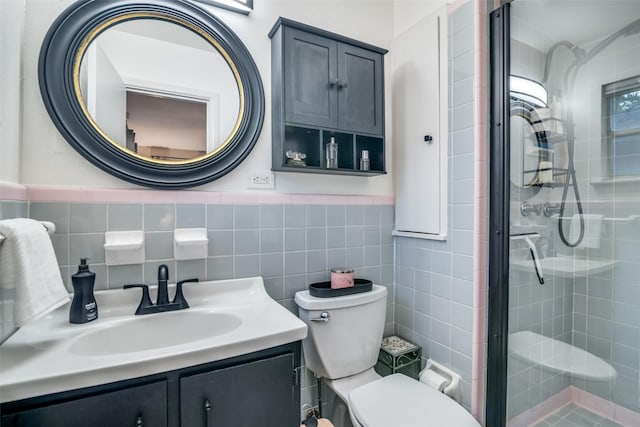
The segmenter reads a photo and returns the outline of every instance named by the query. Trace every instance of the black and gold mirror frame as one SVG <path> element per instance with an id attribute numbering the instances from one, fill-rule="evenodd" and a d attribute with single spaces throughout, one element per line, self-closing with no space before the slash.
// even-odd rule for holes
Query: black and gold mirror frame
<path id="1" fill-rule="evenodd" d="M 151 0 L 142 2 L 129 0 L 81 0 L 71 5 L 55 20 L 44 39 L 39 58 L 39 79 L 41 94 L 47 110 L 57 128 L 72 147 L 93 164 L 107 172 L 126 181 L 153 188 L 177 189 L 197 186 L 220 178 L 235 168 L 246 158 L 259 137 L 264 117 L 264 90 L 259 72 L 248 50 L 234 32 L 217 18 L 189 1 L 179 0 Z M 185 162 L 161 162 L 140 156 L 114 143 L 96 124 L 87 111 L 78 87 L 78 71 L 83 52 L 92 40 L 115 23 L 142 18 L 147 19 L 158 19 L 183 26 L 207 40 L 226 60 L 236 79 L 240 98 L 240 109 L 237 122 L 223 146 L 207 155 Z"/>

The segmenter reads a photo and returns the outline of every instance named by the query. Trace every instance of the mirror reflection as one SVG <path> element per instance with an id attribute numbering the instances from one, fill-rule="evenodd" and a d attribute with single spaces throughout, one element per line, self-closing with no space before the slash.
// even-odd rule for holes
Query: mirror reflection
<path id="1" fill-rule="evenodd" d="M 125 21 L 109 27 L 90 42 L 82 58 L 78 77 L 81 101 L 90 117 L 111 142 L 150 161 L 165 162 L 183 162 L 206 156 L 221 149 L 232 136 L 240 120 L 241 99 L 235 71 L 222 53 L 207 40 L 191 30 L 175 23 L 158 19 L 145 18 Z"/>

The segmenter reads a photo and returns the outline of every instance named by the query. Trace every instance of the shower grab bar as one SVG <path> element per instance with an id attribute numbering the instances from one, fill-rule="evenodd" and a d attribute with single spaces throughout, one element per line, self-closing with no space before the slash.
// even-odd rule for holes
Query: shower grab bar
<path id="1" fill-rule="evenodd" d="M 51 235 L 55 233 L 56 228 L 54 223 L 49 221 L 41 221 L 41 223 L 50 236 Z M 0 233 L 0 246 L 2 246 L 3 242 L 6 240 L 6 236 L 4 234 Z"/>

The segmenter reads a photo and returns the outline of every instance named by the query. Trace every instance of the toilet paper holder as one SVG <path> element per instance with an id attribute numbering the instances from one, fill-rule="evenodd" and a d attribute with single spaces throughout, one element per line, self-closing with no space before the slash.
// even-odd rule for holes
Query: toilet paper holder
<path id="1" fill-rule="evenodd" d="M 438 390 L 452 398 L 458 402 L 460 402 L 460 375 L 445 367 L 439 363 L 432 360 L 433 359 L 428 359 L 425 368 L 419 374 L 419 381 Z"/>

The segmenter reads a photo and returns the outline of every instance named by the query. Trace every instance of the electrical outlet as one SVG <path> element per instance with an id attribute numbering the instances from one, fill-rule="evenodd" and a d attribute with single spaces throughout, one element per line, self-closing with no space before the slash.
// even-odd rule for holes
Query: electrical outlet
<path id="1" fill-rule="evenodd" d="M 275 179 L 273 171 L 253 171 L 248 173 L 247 178 L 247 188 L 260 189 L 274 189 Z"/>

